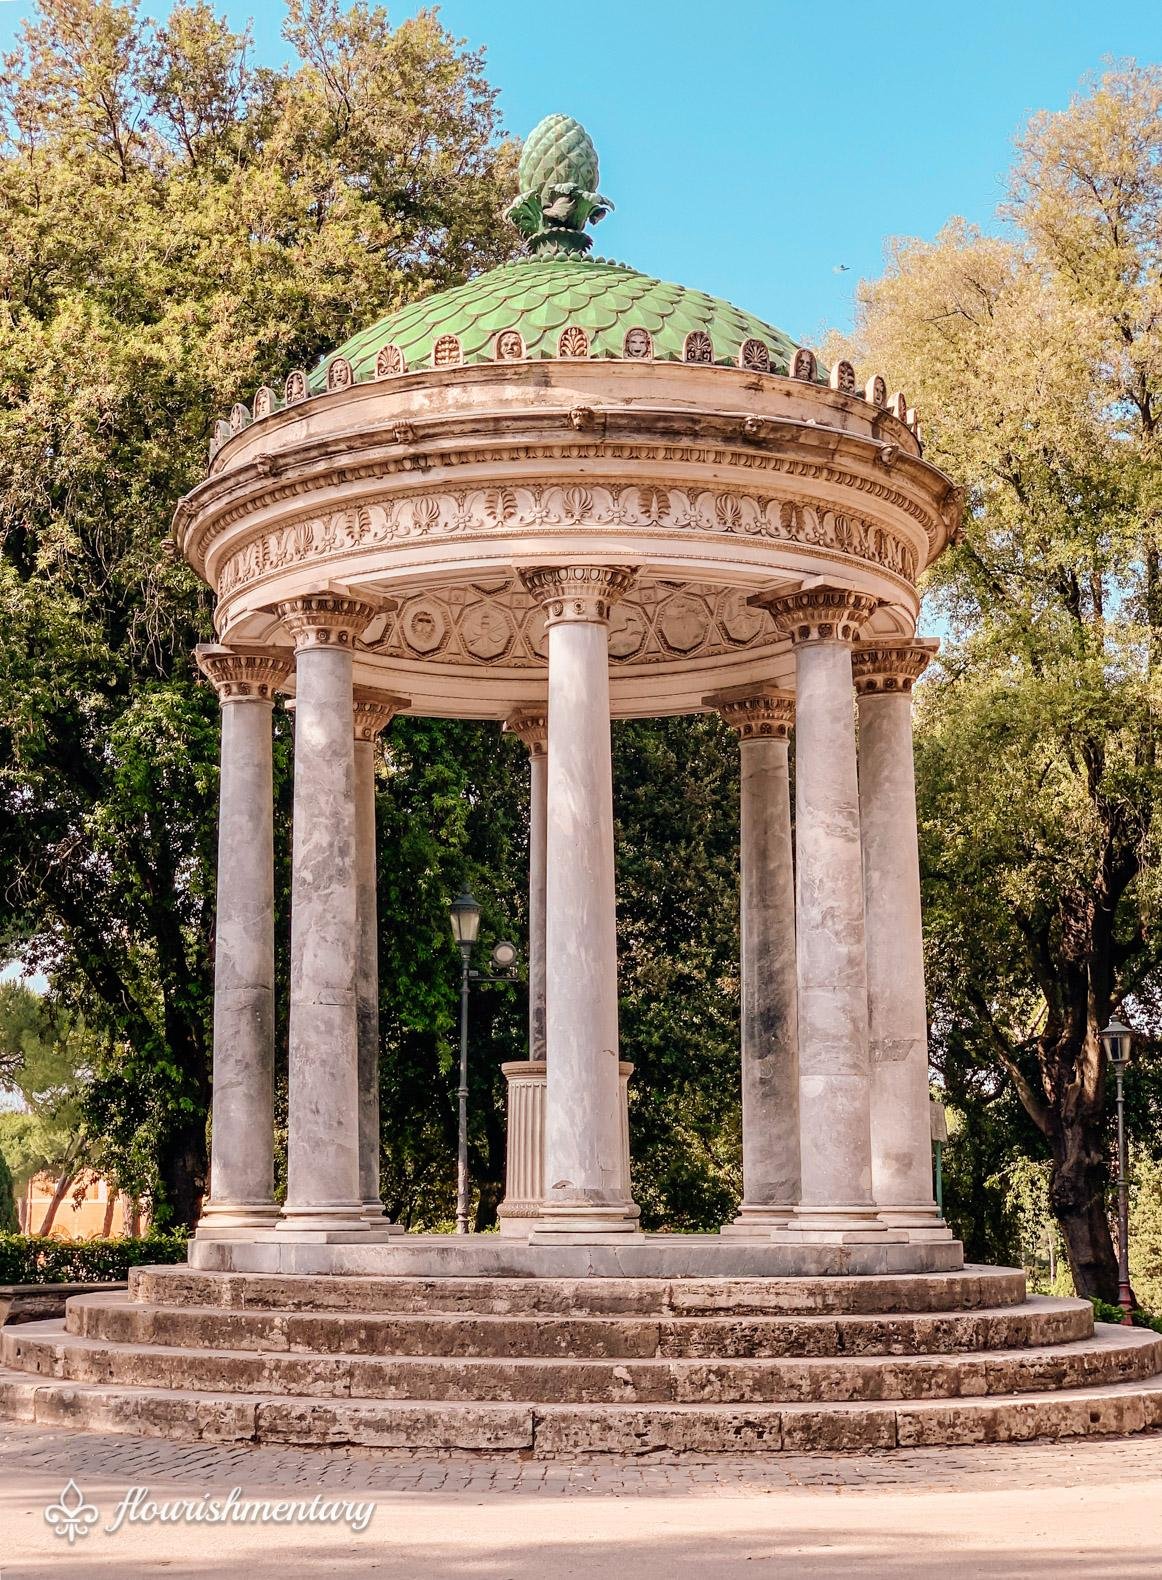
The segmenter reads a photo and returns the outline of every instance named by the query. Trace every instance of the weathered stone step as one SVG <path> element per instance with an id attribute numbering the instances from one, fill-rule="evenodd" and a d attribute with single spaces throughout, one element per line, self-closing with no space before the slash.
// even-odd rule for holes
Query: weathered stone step
<path id="1" fill-rule="evenodd" d="M 324 1311 L 336 1310 L 407 1313 L 467 1312 L 482 1315 L 804 1315 L 932 1313 L 1012 1306 L 1025 1301 L 1025 1276 L 1020 1270 L 972 1267 L 953 1273 L 805 1278 L 640 1278 L 430 1277 L 212 1273 L 176 1266 L 131 1269 L 130 1295 L 149 1304 Z"/>
<path id="2" fill-rule="evenodd" d="M 0 1368 L 0 1417 L 60 1426 L 160 1436 L 177 1440 L 327 1446 L 358 1445 L 390 1453 L 452 1453 L 573 1459 L 583 1455 L 668 1455 L 832 1451 L 1126 1434 L 1162 1427 L 1162 1378 L 1064 1392 L 938 1402 L 808 1405 L 538 1406 L 502 1403 L 387 1403 L 380 1401 L 321 1401 L 282 1397 L 159 1390 L 47 1380 Z"/>
<path id="3" fill-rule="evenodd" d="M 315 1314 L 286 1310 L 235 1310 L 214 1306 L 152 1306 L 120 1297 L 96 1296 L 71 1301 L 66 1318 L 66 1331 L 107 1342 L 298 1353 L 409 1356 L 611 1358 L 746 1358 L 930 1354 L 1024 1348 L 1084 1340 L 1093 1334 L 1092 1306 L 1086 1301 L 1033 1297 L 1020 1306 L 964 1312 L 899 1314 L 894 1316 L 711 1316 L 677 1317 L 374 1313 L 334 1311 Z"/>
<path id="4" fill-rule="evenodd" d="M 389 1357 L 354 1354 L 299 1354 L 111 1343 L 66 1333 L 59 1322 L 48 1322 L 0 1333 L 0 1360 L 18 1370 L 75 1381 L 212 1392 L 231 1391 L 309 1398 L 542 1403 L 790 1403 L 955 1398 L 1095 1386 L 1144 1379 L 1162 1370 L 1162 1338 L 1148 1331 L 1097 1326 L 1093 1338 L 1049 1347 L 949 1355 L 804 1357 L 745 1360 Z"/>

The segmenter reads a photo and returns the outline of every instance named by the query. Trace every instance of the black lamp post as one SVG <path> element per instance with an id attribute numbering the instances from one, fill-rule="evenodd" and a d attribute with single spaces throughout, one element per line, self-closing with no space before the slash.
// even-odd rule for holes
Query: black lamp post
<path id="1" fill-rule="evenodd" d="M 1130 1059 L 1133 1034 L 1127 1026 L 1112 1018 L 1100 1035 L 1116 1078 L 1118 1150 L 1119 1286 L 1119 1303 L 1123 1311 L 1122 1325 L 1132 1326 L 1132 1299 L 1128 1262 L 1128 1159 L 1124 1115 L 1124 1074 Z"/>
<path id="2" fill-rule="evenodd" d="M 478 937 L 481 913 L 479 903 L 465 890 L 453 902 L 450 908 L 450 918 L 453 935 L 461 950 L 460 1066 L 458 1096 L 458 1133 L 456 1233 L 468 1234 L 469 1194 L 467 1129 L 468 1069 L 468 1002 L 471 954 Z"/>
<path id="3" fill-rule="evenodd" d="M 456 1234 L 469 1233 L 469 1184 L 467 1111 L 468 1089 L 468 1008 L 470 983 L 511 983 L 518 953 L 515 945 L 506 940 L 499 941 L 492 950 L 491 965 L 503 975 L 485 976 L 470 969 L 472 950 L 478 939 L 481 909 L 469 892 L 463 891 L 450 905 L 450 921 L 453 935 L 461 951 L 460 1065 L 458 1095 L 458 1137 Z"/>

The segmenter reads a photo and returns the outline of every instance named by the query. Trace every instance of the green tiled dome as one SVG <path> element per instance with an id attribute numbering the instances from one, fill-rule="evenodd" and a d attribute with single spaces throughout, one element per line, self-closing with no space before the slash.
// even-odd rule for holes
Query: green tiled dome
<path id="1" fill-rule="evenodd" d="M 687 336 L 699 332 L 709 336 L 714 363 L 737 366 L 745 343 L 754 340 L 765 346 L 771 372 L 786 373 L 796 344 L 781 331 L 717 298 L 650 277 L 613 261 L 567 256 L 532 256 L 488 272 L 459 287 L 432 296 L 394 312 L 352 338 L 311 372 L 309 383 L 312 394 L 327 387 L 327 367 L 336 355 L 349 359 L 356 382 L 375 378 L 378 354 L 387 346 L 398 347 L 407 371 L 431 367 L 436 341 L 449 335 L 459 340 L 459 360 L 466 364 L 497 360 L 497 337 L 505 330 L 519 331 L 527 359 L 558 358 L 562 331 L 575 326 L 586 333 L 589 357 L 620 358 L 626 355 L 626 333 L 632 329 L 646 330 L 651 341 L 635 337 L 631 355 L 669 360 L 700 360 L 687 356 Z"/>

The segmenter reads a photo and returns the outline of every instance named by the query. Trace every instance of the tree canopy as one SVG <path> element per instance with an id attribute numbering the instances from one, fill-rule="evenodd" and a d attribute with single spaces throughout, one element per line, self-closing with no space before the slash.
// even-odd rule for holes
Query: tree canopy
<path id="1" fill-rule="evenodd" d="M 1162 938 L 1158 933 L 1162 611 L 1158 570 L 1162 539 L 1162 468 L 1157 429 L 1162 386 L 1162 69 L 1113 67 L 1062 113 L 1034 117 L 1020 143 L 1009 211 L 1015 234 L 998 239 L 953 219 L 935 242 L 894 242 L 884 277 L 861 288 L 857 352 L 907 389 L 924 416 L 928 455 L 967 488 L 964 541 L 936 564 L 929 581 L 929 605 L 950 631 L 938 668 L 918 693 L 918 763 L 935 1061 L 965 1098 L 995 1099 L 995 1071 L 1004 1072 L 1051 1161 L 1050 1202 L 1062 1226 L 1077 1289 L 1114 1300 L 1117 1282 L 1107 1211 L 1106 1066 L 1098 1032 L 1118 1007 L 1156 1035 L 1162 978 Z"/>
<path id="2" fill-rule="evenodd" d="M 248 43 L 200 0 L 176 5 L 163 24 L 147 21 L 134 0 L 45 0 L 0 74 L 0 822 L 0 938 L 51 975 L 55 993 L 109 1039 L 90 1105 L 132 1185 L 154 1190 L 158 1217 L 192 1221 L 205 1181 L 217 734 L 216 702 L 196 681 L 189 652 L 211 634 L 209 593 L 170 553 L 169 522 L 176 501 L 201 475 L 212 415 L 291 365 L 309 364 L 358 323 L 507 256 L 516 240 L 500 218 L 514 163 L 481 62 L 426 11 L 393 29 L 382 7 L 292 0 L 285 27 L 298 59 L 282 71 L 254 66 Z"/>

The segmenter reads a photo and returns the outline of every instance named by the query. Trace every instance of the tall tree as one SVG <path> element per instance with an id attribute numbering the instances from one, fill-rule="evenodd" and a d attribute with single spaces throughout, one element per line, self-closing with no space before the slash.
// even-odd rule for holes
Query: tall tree
<path id="1" fill-rule="evenodd" d="M 173 503 L 200 477 L 212 415 L 294 364 L 308 364 L 352 329 L 411 297 L 507 257 L 513 241 L 500 216 L 512 161 L 482 64 L 427 11 L 393 29 L 382 7 L 292 0 L 286 28 L 299 60 L 279 72 L 253 66 L 248 42 L 201 0 L 180 0 L 162 25 L 144 19 L 135 0 L 44 0 L 0 75 L 0 936 L 51 975 L 55 992 L 105 1035 L 109 1051 L 89 1098 L 93 1121 L 108 1130 L 127 1183 L 152 1190 L 156 1220 L 194 1221 L 205 1185 L 217 716 L 186 655 L 210 630 L 207 592 L 167 552 Z"/>
<path id="2" fill-rule="evenodd" d="M 868 365 L 882 365 L 915 399 L 925 418 L 929 456 L 967 487 L 964 542 L 937 564 L 929 589 L 953 636 L 918 705 L 918 759 L 935 1057 L 1005 1072 L 1051 1159 L 1050 1195 L 1079 1292 L 1115 1299 L 1118 1280 L 1109 1224 L 1106 1065 L 1098 1031 L 1119 1005 L 1156 1003 L 1162 975 L 1162 941 L 1152 920 L 1159 892 L 1158 825 L 1162 699 L 1158 560 L 1162 542 L 1162 475 L 1156 434 L 1162 371 L 1162 70 L 1127 67 L 1109 72 L 1063 113 L 1035 118 L 1021 144 L 1011 214 L 1021 231 L 1010 240 L 983 235 L 954 220 L 934 243 L 896 242 L 884 278 L 862 288 L 858 347 Z"/>
<path id="3" fill-rule="evenodd" d="M 56 1184 L 42 1223 L 28 1228 L 47 1235 L 69 1190 L 92 1179 L 102 1151 L 100 1138 L 87 1127 L 82 1110 L 82 1094 L 99 1056 L 99 1043 L 81 1018 L 68 1014 L 19 982 L 0 983 L 0 1094 L 14 1095 L 19 1101 L 19 1111 L 0 1114 L 0 1139 L 21 1190 L 36 1173 L 50 1173 Z"/>

